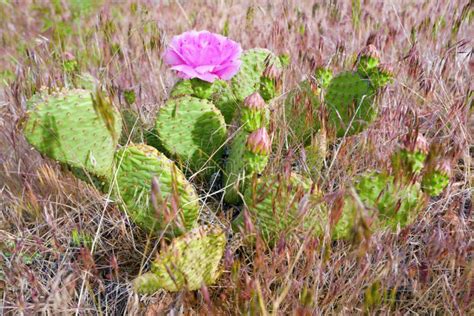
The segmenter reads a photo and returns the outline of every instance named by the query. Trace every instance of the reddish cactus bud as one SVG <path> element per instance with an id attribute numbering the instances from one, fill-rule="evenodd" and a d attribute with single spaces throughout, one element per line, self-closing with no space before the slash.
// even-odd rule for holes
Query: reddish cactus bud
<path id="1" fill-rule="evenodd" d="M 268 133 L 266 129 L 267 128 L 260 128 L 250 134 L 247 140 L 247 147 L 252 153 L 257 154 L 264 155 L 268 155 L 271 149 L 271 141 Z"/>
<path id="2" fill-rule="evenodd" d="M 264 100 L 260 95 L 258 92 L 255 92 L 245 98 L 244 101 L 243 105 L 248 108 L 251 109 L 260 110 L 265 109 L 266 105 L 265 101 Z"/>

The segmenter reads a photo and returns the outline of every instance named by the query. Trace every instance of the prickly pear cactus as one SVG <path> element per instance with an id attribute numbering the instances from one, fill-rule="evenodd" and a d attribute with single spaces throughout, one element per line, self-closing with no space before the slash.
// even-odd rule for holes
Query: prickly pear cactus
<path id="1" fill-rule="evenodd" d="M 362 202 L 369 208 L 373 208 L 377 210 L 378 221 L 382 227 L 389 227 L 395 229 L 399 224 L 402 228 L 411 223 L 416 217 L 424 204 L 424 199 L 420 187 L 418 183 L 411 184 L 399 183 L 395 182 L 394 177 L 380 173 L 371 173 L 362 177 L 355 187 Z"/>
<path id="2" fill-rule="evenodd" d="M 399 226 L 402 227 L 411 224 L 425 204 L 425 201 L 419 183 L 398 183 L 393 176 L 376 172 L 371 172 L 361 176 L 355 186 L 355 188 L 358 198 L 363 205 L 369 216 L 376 219 L 370 228 L 372 231 L 384 229 L 388 228 L 394 230 Z M 337 239 L 350 237 L 358 209 L 362 206 L 350 196 L 346 196 L 344 207 L 341 217 L 334 227 L 333 232 L 333 237 Z"/>
<path id="3" fill-rule="evenodd" d="M 424 167 L 428 152 L 429 148 L 427 140 L 421 135 L 416 135 L 413 139 L 407 138 L 404 145 L 396 151 L 394 153 L 391 158 L 392 168 L 395 172 L 403 175 L 408 176 L 416 175 L 420 173 Z"/>
<path id="4" fill-rule="evenodd" d="M 367 127 L 376 117 L 378 111 L 375 102 L 374 104 L 375 91 L 372 87 L 369 79 L 366 79 L 356 72 L 343 72 L 332 79 L 328 86 L 325 98 L 325 102 L 327 106 L 328 116 L 328 124 L 335 130 L 338 137 L 353 135 L 360 132 Z"/>
<path id="5" fill-rule="evenodd" d="M 281 236 L 293 236 L 304 235 L 311 231 L 315 233 L 320 229 L 319 224 L 321 212 L 320 208 L 309 205 L 320 196 L 316 188 L 312 188 L 311 181 L 299 175 L 293 173 L 289 176 L 271 175 L 257 179 L 247 187 L 244 196 L 244 201 L 252 221 L 262 235 L 263 239 L 270 244 L 274 244 Z M 243 223 L 243 216 L 237 217 L 233 226 L 238 229 Z"/>
<path id="6" fill-rule="evenodd" d="M 73 90 L 64 89 L 50 93 L 46 90 L 42 90 L 28 101 L 28 117 L 24 129 L 24 133 L 28 142 L 44 155 L 75 168 L 82 169 L 94 175 L 105 178 L 111 174 L 114 154 L 121 130 L 121 120 L 119 115 L 107 98 L 99 94 L 93 96 L 89 91 L 77 89 Z"/>
<path id="7" fill-rule="evenodd" d="M 217 279 L 219 275 L 219 263 L 224 253 L 226 242 L 226 238 L 224 233 L 220 228 L 214 227 L 203 226 L 197 228 L 178 238 L 174 239 L 168 247 L 160 252 L 160 253 L 152 264 L 151 271 L 142 275 L 135 279 L 133 283 L 134 287 L 137 292 L 151 294 L 160 289 L 164 289 L 173 292 L 185 289 L 190 290 L 195 290 L 199 289 L 204 285 L 212 285 Z"/>
<path id="8" fill-rule="evenodd" d="M 229 85 L 225 81 L 217 80 L 212 83 L 207 82 L 197 79 L 192 79 L 190 80 L 183 80 L 178 82 L 173 88 L 170 94 L 171 97 L 192 96 L 211 101 L 221 112 L 224 117 L 226 123 L 231 123 L 238 105 L 238 103 Z"/>
<path id="9" fill-rule="evenodd" d="M 451 169 L 450 162 L 446 160 L 438 162 L 434 167 L 429 165 L 423 176 L 421 185 L 424 192 L 426 192 L 429 196 L 434 197 L 439 196 L 448 185 L 450 177 Z"/>
<path id="10" fill-rule="evenodd" d="M 293 90 L 289 93 L 285 101 L 285 119 L 288 130 L 288 137 L 291 144 L 307 144 L 310 140 L 312 134 L 319 130 L 320 126 L 320 122 L 318 113 L 320 105 L 319 90 L 315 82 L 311 78 L 303 81 Z"/>
<path id="11" fill-rule="evenodd" d="M 244 130 L 240 130 L 233 140 L 230 150 L 229 156 L 226 162 L 226 166 L 224 176 L 224 182 L 225 192 L 224 199 L 227 203 L 234 204 L 239 203 L 241 199 L 239 193 L 244 191 L 246 181 L 249 181 L 251 177 L 255 174 L 261 173 L 267 165 L 271 148 L 271 143 L 270 138 L 265 128 L 262 128 L 250 133 Z"/>
<path id="12" fill-rule="evenodd" d="M 217 164 L 222 154 L 222 149 L 223 145 L 226 140 L 226 126 L 224 118 L 218 109 L 210 101 L 188 96 L 168 100 L 160 109 L 156 120 L 155 133 L 159 143 L 164 150 L 178 160 L 182 165 L 187 166 L 193 171 L 202 173 L 208 175 L 217 170 Z"/>
<path id="13" fill-rule="evenodd" d="M 199 198 L 195 190 L 175 164 L 154 148 L 145 144 L 128 145 L 117 152 L 115 158 L 116 177 L 114 193 L 122 202 L 124 210 L 137 225 L 150 232 L 159 232 L 166 228 L 174 235 L 180 234 L 196 226 L 199 214 Z M 152 180 L 155 176 L 157 187 L 152 190 Z M 156 204 L 153 205 L 150 193 L 153 192 Z"/>
<path id="14" fill-rule="evenodd" d="M 280 59 L 267 49 L 257 48 L 246 50 L 241 56 L 242 63 L 239 71 L 231 80 L 232 88 L 238 101 L 243 101 L 246 97 L 255 92 L 260 90 L 261 80 L 266 66 L 273 64 L 278 69 L 282 68 Z M 275 95 L 271 91 L 263 91 L 262 95 L 268 96 Z M 269 86 L 264 84 L 265 88 Z"/>

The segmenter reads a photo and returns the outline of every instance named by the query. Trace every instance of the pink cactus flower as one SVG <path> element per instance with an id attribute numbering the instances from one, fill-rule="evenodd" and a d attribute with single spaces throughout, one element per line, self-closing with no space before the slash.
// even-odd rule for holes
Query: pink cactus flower
<path id="1" fill-rule="evenodd" d="M 164 62 L 171 66 L 171 69 L 176 71 L 178 76 L 185 79 L 198 78 L 208 82 L 212 82 L 217 79 L 228 80 L 234 76 L 238 71 L 241 64 L 240 57 L 242 50 L 241 45 L 221 35 L 205 31 L 190 31 L 174 37 L 164 55 Z"/>

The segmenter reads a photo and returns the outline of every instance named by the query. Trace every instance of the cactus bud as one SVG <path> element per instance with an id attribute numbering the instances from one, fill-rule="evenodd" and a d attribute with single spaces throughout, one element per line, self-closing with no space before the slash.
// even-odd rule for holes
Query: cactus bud
<path id="1" fill-rule="evenodd" d="M 242 109 L 241 118 L 241 122 L 247 132 L 252 132 L 260 128 L 265 127 L 268 121 L 269 112 L 266 104 L 264 100 L 257 91 L 245 98 L 244 103 Z"/>
<path id="2" fill-rule="evenodd" d="M 249 135 L 246 145 L 247 145 L 247 149 L 251 151 L 252 153 L 262 155 L 268 155 L 271 149 L 271 141 L 267 131 L 266 128 L 260 128 Z"/>
<path id="3" fill-rule="evenodd" d="M 267 65 L 263 73 L 263 77 L 266 78 L 273 80 L 278 80 L 281 76 L 281 70 L 277 68 L 274 64 Z"/>
<path id="4" fill-rule="evenodd" d="M 419 134 L 418 134 L 414 140 L 414 141 L 411 140 L 407 137 L 404 144 L 407 149 L 414 152 L 419 152 L 424 154 L 428 154 L 429 148 L 429 144 L 427 140 L 423 135 Z"/>
<path id="5" fill-rule="evenodd" d="M 371 58 L 380 59 L 380 54 L 377 49 L 373 44 L 369 44 L 362 49 L 359 55 L 359 57 L 367 57 Z"/>
<path id="6" fill-rule="evenodd" d="M 244 99 L 244 104 L 243 102 L 244 107 L 255 110 L 261 110 L 265 108 L 266 106 L 266 104 L 264 100 L 260 95 L 258 92 L 255 92 L 253 93 Z"/>

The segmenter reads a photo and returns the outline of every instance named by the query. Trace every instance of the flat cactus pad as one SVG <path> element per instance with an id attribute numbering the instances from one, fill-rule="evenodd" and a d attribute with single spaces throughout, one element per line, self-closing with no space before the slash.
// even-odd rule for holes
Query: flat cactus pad
<path id="1" fill-rule="evenodd" d="M 253 93 L 259 91 L 262 74 L 266 67 L 265 62 L 268 58 L 269 63 L 273 63 L 276 67 L 281 68 L 281 62 L 277 56 L 276 56 L 269 50 L 261 48 L 248 49 L 242 54 L 241 59 L 242 63 L 239 72 L 231 79 L 232 89 L 238 101 L 243 101 L 248 96 Z"/>
<path id="2" fill-rule="evenodd" d="M 377 109 L 374 102 L 375 92 L 370 83 L 370 79 L 365 79 L 356 72 L 343 72 L 330 81 L 325 97 L 329 118 L 329 126 L 335 130 L 338 137 L 353 135 L 362 131 L 374 120 L 377 114 Z"/>
<path id="3" fill-rule="evenodd" d="M 190 290 L 195 290 L 199 289 L 204 285 L 210 285 L 216 282 L 219 275 L 219 264 L 224 253 L 226 242 L 226 237 L 222 229 L 217 227 L 201 226 L 191 231 L 184 235 L 173 240 L 169 246 L 163 249 L 152 264 L 151 271 L 140 276 L 134 280 L 134 286 L 137 292 L 142 293 L 151 293 L 155 292 L 159 289 L 164 289 L 173 292 L 185 289 Z"/>
<path id="4" fill-rule="evenodd" d="M 185 96 L 169 100 L 161 107 L 156 121 L 155 130 L 159 142 L 166 152 L 178 159 L 181 164 L 187 166 L 194 172 L 201 172 L 208 174 L 213 172 L 222 154 L 222 146 L 226 140 L 226 126 L 224 118 L 218 109 L 209 101 L 189 96 Z"/>
<path id="5" fill-rule="evenodd" d="M 196 226 L 200 209 L 198 196 L 194 188 L 186 179 L 182 172 L 169 159 L 152 147 L 142 144 L 126 146 L 118 151 L 115 158 L 116 164 L 116 179 L 114 192 L 123 203 L 123 207 L 132 220 L 141 227 L 149 231 L 158 232 L 169 225 L 169 231 L 177 235 Z M 150 196 L 153 176 L 157 179 L 159 194 L 156 198 L 159 210 L 153 207 Z"/>
<path id="6" fill-rule="evenodd" d="M 109 102 L 108 105 L 108 116 L 103 116 L 95 109 L 91 92 L 84 90 L 77 89 L 75 90 L 63 90 L 50 93 L 42 91 L 29 100 L 28 105 L 27 119 L 24 129 L 24 135 L 29 143 L 44 155 L 75 168 L 82 169 L 94 175 L 107 178 L 111 173 L 114 154 L 121 128 L 121 120 L 117 112 Z"/>

